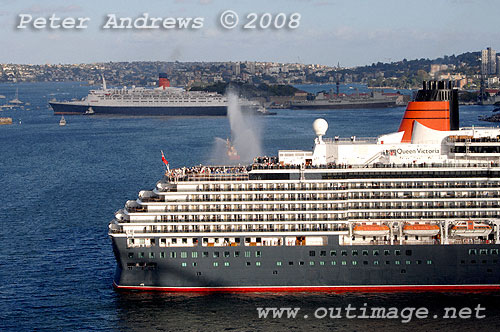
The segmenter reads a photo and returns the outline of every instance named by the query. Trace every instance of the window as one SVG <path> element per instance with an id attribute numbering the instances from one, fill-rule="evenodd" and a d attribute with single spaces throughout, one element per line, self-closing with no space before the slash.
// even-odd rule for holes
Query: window
<path id="1" fill-rule="evenodd" d="M 164 252 L 160 252 L 160 258 L 165 258 L 166 257 L 166 253 Z"/>
<path id="2" fill-rule="evenodd" d="M 488 254 L 488 250 L 486 249 L 480 249 L 480 255 L 487 255 Z"/>
<path id="3" fill-rule="evenodd" d="M 494 255 L 498 255 L 498 249 L 491 249 L 490 252 L 490 254 Z"/>
<path id="4" fill-rule="evenodd" d="M 325 255 L 326 257 L 326 251 L 320 251 L 320 256 L 324 257 Z"/>
<path id="5" fill-rule="evenodd" d="M 368 265 L 368 261 L 363 261 L 363 265 Z"/>
<path id="6" fill-rule="evenodd" d="M 186 267 L 188 265 L 184 262 L 182 262 L 181 265 L 182 267 Z"/>
<path id="7" fill-rule="evenodd" d="M 228 262 L 224 262 L 224 266 L 226 266 L 226 267 L 230 265 L 230 263 Z"/>
<path id="8" fill-rule="evenodd" d="M 303 261 L 299 261 L 299 265 L 302 266 L 304 265 L 304 262 Z"/>
<path id="9" fill-rule="evenodd" d="M 208 258 L 209 257 L 209 253 L 207 252 L 203 252 L 202 255 L 203 258 Z"/>
<path id="10" fill-rule="evenodd" d="M 352 261 L 352 265 L 357 265 L 357 261 Z"/>
<path id="11" fill-rule="evenodd" d="M 196 261 L 195 263 L 194 261 L 192 264 L 193 267 L 196 267 L 197 265 Z"/>
<path id="12" fill-rule="evenodd" d="M 341 253 L 342 256 L 347 256 L 347 251 L 346 250 L 342 250 Z"/>
<path id="13" fill-rule="evenodd" d="M 405 256 L 411 256 L 412 254 L 412 250 L 406 250 L 405 254 L 407 255 Z"/>
<path id="14" fill-rule="evenodd" d="M 337 256 L 337 254 L 336 250 L 332 250 L 331 252 L 330 250 L 330 256 Z"/>
<path id="15" fill-rule="evenodd" d="M 373 250 L 373 254 L 374 256 L 378 256 L 379 254 L 379 250 Z"/>
<path id="16" fill-rule="evenodd" d="M 427 264 L 430 265 L 432 264 L 432 260 L 427 260 Z"/>
<path id="17" fill-rule="evenodd" d="M 386 256 L 390 255 L 390 250 L 384 250 L 384 255 Z"/>
<path id="18" fill-rule="evenodd" d="M 273 273 L 274 275 L 278 274 L 278 271 L 274 270 Z"/>
<path id="19" fill-rule="evenodd" d="M 416 260 L 416 264 L 418 265 L 422 264 L 422 261 L 420 260 Z M 464 262 L 465 262 L 465 261 L 464 260 Z"/>
<path id="20" fill-rule="evenodd" d="M 149 254 L 149 258 L 153 259 L 154 257 L 155 259 L 155 253 L 154 252 L 150 252 Z"/>
<path id="21" fill-rule="evenodd" d="M 250 266 L 252 264 L 250 262 L 246 262 L 246 266 Z"/>
<path id="22" fill-rule="evenodd" d="M 249 251 L 245 251 L 245 257 L 251 257 L 251 252 Z"/>
<path id="23" fill-rule="evenodd" d="M 395 263 L 395 265 L 400 265 L 400 261 L 398 260 L 396 260 Z"/>
<path id="24" fill-rule="evenodd" d="M 256 264 L 255 262 L 256 266 L 261 266 L 261 262 L 256 262 Z"/>
<path id="25" fill-rule="evenodd" d="M 399 249 L 398 249 L 394 251 L 396 253 L 394 254 L 398 256 L 401 255 L 401 253 Z"/>
<path id="26" fill-rule="evenodd" d="M 187 252 L 181 252 L 180 257 L 183 258 L 187 258 Z"/>
<path id="27" fill-rule="evenodd" d="M 290 266 L 294 265 L 293 261 L 290 261 L 288 262 Z"/>
<path id="28" fill-rule="evenodd" d="M 219 252 L 213 252 L 213 257 L 215 258 L 219 258 Z"/>
<path id="29" fill-rule="evenodd" d="M 408 260 L 404 263 L 406 263 L 406 265 L 410 265 L 411 263 L 412 262 Z"/>
<path id="30" fill-rule="evenodd" d="M 145 257 L 145 253 L 144 252 L 140 252 L 138 255 L 138 258 L 144 258 Z"/>
<path id="31" fill-rule="evenodd" d="M 352 254 L 353 256 L 357 256 L 358 255 L 358 251 L 356 250 L 352 250 Z"/>
<path id="32" fill-rule="evenodd" d="M 261 257 L 261 251 L 256 251 L 255 253 L 255 257 Z"/>
<path id="33" fill-rule="evenodd" d="M 469 255 L 476 255 L 477 253 L 476 249 L 469 249 Z"/>
<path id="34" fill-rule="evenodd" d="M 313 266 L 314 265 L 314 261 L 310 261 L 310 266 Z"/>
<path id="35" fill-rule="evenodd" d="M 378 260 L 374 260 L 376 261 L 373 261 L 374 266 L 375 265 L 379 265 L 379 261 Z"/>
<path id="36" fill-rule="evenodd" d="M 224 253 L 224 257 L 230 257 L 230 252 L 226 251 Z"/>
<path id="37" fill-rule="evenodd" d="M 336 265 L 336 261 L 332 261 L 331 264 L 331 265 L 335 266 Z"/>
<path id="38" fill-rule="evenodd" d="M 234 253 L 234 257 L 239 257 L 240 256 L 240 252 L 239 251 L 235 251 Z"/>
<path id="39" fill-rule="evenodd" d="M 362 250 L 362 255 L 364 256 L 368 256 L 368 250 Z"/>
<path id="40" fill-rule="evenodd" d="M 405 268 L 404 270 L 403 268 L 401 271 L 401 274 L 405 274 L 406 272 Z"/>
<path id="41" fill-rule="evenodd" d="M 170 258 L 176 258 L 176 252 L 170 252 Z"/>
<path id="42" fill-rule="evenodd" d="M 309 255 L 310 257 L 314 257 L 315 255 L 315 251 L 309 251 Z"/>
<path id="43" fill-rule="evenodd" d="M 191 253 L 192 255 L 191 254 L 192 258 L 197 258 L 198 257 L 197 253 L 198 254 L 197 252 L 193 252 Z"/>
<path id="44" fill-rule="evenodd" d="M 324 261 L 320 261 L 319 263 L 322 267 L 323 265 L 324 267 L 325 263 Z"/>
<path id="45" fill-rule="evenodd" d="M 200 272 L 196 272 L 197 277 L 198 276 L 201 276 L 203 274 Z"/>
<path id="46" fill-rule="evenodd" d="M 218 266 L 218 262 L 213 262 L 213 266 L 216 267 Z"/>
<path id="47" fill-rule="evenodd" d="M 342 261 L 341 264 L 345 266 L 346 264 L 347 266 L 347 262 L 346 261 Z"/>
<path id="48" fill-rule="evenodd" d="M 276 263 L 277 266 L 282 266 L 282 262 L 279 261 L 277 262 Z"/>
<path id="49" fill-rule="evenodd" d="M 390 261 L 385 261 L 386 266 L 387 265 L 390 265 Z"/>
<path id="50" fill-rule="evenodd" d="M 129 259 L 134 258 L 134 253 L 133 252 L 129 252 L 128 255 L 128 257 Z"/>

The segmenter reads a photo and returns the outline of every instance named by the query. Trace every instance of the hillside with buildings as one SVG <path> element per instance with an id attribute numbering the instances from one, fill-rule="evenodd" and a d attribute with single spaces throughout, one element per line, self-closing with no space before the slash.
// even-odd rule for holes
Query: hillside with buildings
<path id="1" fill-rule="evenodd" d="M 479 90 L 482 85 L 484 94 L 488 90 L 499 88 L 500 58 L 493 49 L 489 48 L 480 52 L 469 52 L 458 55 L 446 56 L 432 60 L 428 59 L 403 60 L 389 63 L 380 62 L 365 66 L 350 68 L 312 64 L 266 62 L 178 62 L 150 61 L 93 63 L 89 64 L 50 64 L 40 65 L 18 64 L 0 64 L 0 82 L 82 81 L 91 84 L 98 84 L 103 74 L 109 84 L 120 86 L 125 85 L 152 86 L 156 84 L 159 72 L 166 72 L 173 86 L 194 87 L 233 82 L 258 86 L 264 84 L 269 86 L 280 85 L 335 83 L 350 83 L 354 82 L 366 84 L 371 87 L 418 88 L 423 80 L 451 80 L 455 86 L 464 89 Z"/>

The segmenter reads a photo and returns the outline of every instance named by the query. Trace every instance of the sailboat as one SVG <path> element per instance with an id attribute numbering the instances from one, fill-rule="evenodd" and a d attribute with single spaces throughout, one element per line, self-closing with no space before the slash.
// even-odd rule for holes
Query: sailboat
<path id="1" fill-rule="evenodd" d="M 66 121 L 64 117 L 65 116 L 62 116 L 59 122 L 60 127 L 61 126 L 65 126 L 66 125 Z"/>
<path id="2" fill-rule="evenodd" d="M 16 93 L 15 98 L 9 101 L 10 104 L 15 105 L 19 105 L 23 104 L 23 102 L 19 100 L 18 92 L 18 88 L 16 88 Z"/>

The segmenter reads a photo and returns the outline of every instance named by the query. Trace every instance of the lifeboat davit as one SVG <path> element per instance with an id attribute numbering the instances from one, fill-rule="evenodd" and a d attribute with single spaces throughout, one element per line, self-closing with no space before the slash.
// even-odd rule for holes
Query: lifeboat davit
<path id="1" fill-rule="evenodd" d="M 440 233 L 440 228 L 438 225 L 434 224 L 406 224 L 403 228 L 403 232 L 405 235 L 420 236 L 434 236 Z"/>
<path id="2" fill-rule="evenodd" d="M 389 235 L 390 231 L 389 227 L 386 225 L 356 225 L 353 230 L 353 234 L 359 236 L 375 236 L 380 237 Z"/>
<path id="3" fill-rule="evenodd" d="M 450 231 L 451 236 L 467 237 L 471 237 L 488 236 L 492 231 L 492 227 L 488 224 L 471 221 L 464 221 L 451 227 L 451 233 Z"/>

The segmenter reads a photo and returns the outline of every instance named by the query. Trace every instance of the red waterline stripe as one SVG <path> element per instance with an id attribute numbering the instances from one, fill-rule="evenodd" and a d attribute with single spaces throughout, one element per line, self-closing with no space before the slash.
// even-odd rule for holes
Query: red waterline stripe
<path id="1" fill-rule="evenodd" d="M 241 287 L 160 287 L 138 286 L 121 286 L 113 282 L 114 288 L 118 290 L 148 291 L 171 292 L 198 292 L 202 293 L 223 292 L 309 292 L 379 292 L 422 291 L 448 291 L 452 290 L 461 291 L 500 291 L 500 285 L 411 285 L 371 286 L 285 286 L 281 287 L 271 286 Z"/>

